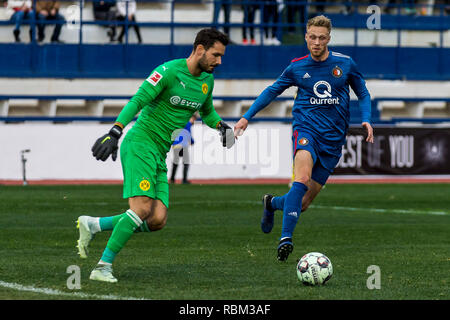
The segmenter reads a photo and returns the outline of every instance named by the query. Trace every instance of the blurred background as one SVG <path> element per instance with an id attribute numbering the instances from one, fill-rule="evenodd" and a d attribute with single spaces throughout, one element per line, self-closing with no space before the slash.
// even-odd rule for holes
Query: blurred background
<path id="1" fill-rule="evenodd" d="M 221 66 L 215 70 L 214 106 L 221 117 L 233 124 L 246 112 L 256 97 L 282 73 L 292 59 L 308 54 L 304 39 L 306 20 L 321 13 L 332 19 L 333 27 L 329 49 L 352 57 L 365 77 L 372 99 L 372 117 L 376 137 L 374 145 L 364 143 L 364 132 L 360 130 L 360 113 L 355 95 L 351 95 L 351 126 L 341 161 L 331 179 L 450 179 L 450 0 L 368 1 L 328 1 L 238 0 L 210 1 L 206 0 L 74 1 L 0 1 L 0 183 L 22 183 L 26 179 L 32 182 L 72 180 L 118 182 L 122 177 L 120 161 L 100 163 L 91 156 L 90 148 L 97 137 L 107 132 L 122 108 L 155 67 L 168 60 L 188 57 L 195 35 L 202 28 L 215 27 L 228 34 L 232 42 L 227 48 Z M 246 133 L 230 151 L 223 150 L 214 131 L 208 128 L 198 118 L 192 128 L 193 139 L 189 177 L 195 183 L 234 181 L 289 182 L 292 173 L 291 114 L 296 88 L 290 88 L 268 107 L 257 115 Z M 172 160 L 171 152 L 167 160 L 169 173 Z"/>

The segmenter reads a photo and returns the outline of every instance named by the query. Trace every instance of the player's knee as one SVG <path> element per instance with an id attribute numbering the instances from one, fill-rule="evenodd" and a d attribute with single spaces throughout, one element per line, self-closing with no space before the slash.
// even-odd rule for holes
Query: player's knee
<path id="1" fill-rule="evenodd" d="M 144 197 L 137 197 L 135 198 L 130 198 L 130 209 L 137 214 L 142 221 L 146 220 L 151 214 L 152 212 L 152 201 L 150 198 Z"/>
<path id="2" fill-rule="evenodd" d="M 311 176 L 306 174 L 301 175 L 297 176 L 296 176 L 294 180 L 296 182 L 297 182 L 301 183 L 305 185 L 309 185 L 310 179 L 311 181 Z"/>
<path id="3" fill-rule="evenodd" d="M 158 202 L 153 206 L 153 211 L 151 215 L 147 220 L 147 222 L 151 231 L 157 231 L 162 229 L 166 225 L 167 217 L 167 208 L 162 203 Z"/>
<path id="4" fill-rule="evenodd" d="M 163 229 L 166 224 L 167 220 L 167 215 L 157 215 L 153 216 L 149 224 L 149 229 L 152 231 L 157 231 Z"/>
<path id="5" fill-rule="evenodd" d="M 146 220 L 151 214 L 151 206 L 141 206 L 137 208 L 136 208 L 133 210 L 139 217 L 142 221 Z"/>

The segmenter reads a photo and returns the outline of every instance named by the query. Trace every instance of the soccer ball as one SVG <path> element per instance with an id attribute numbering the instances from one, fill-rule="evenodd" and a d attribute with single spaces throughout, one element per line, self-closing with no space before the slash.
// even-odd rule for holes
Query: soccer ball
<path id="1" fill-rule="evenodd" d="M 326 283 L 331 277 L 333 273 L 333 268 L 331 262 L 329 258 L 323 254 L 318 252 L 312 252 L 304 255 L 299 261 L 297 265 L 297 274 L 298 278 L 303 284 L 308 285 L 321 285 Z"/>

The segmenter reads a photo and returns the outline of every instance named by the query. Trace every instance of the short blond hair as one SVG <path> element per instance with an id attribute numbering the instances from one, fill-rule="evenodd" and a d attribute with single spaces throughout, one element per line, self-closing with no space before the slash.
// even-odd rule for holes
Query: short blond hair
<path id="1" fill-rule="evenodd" d="M 307 25 L 307 30 L 312 26 L 323 27 L 327 28 L 329 33 L 331 33 L 332 23 L 331 25 L 331 20 L 323 15 L 319 15 L 308 20 Z"/>

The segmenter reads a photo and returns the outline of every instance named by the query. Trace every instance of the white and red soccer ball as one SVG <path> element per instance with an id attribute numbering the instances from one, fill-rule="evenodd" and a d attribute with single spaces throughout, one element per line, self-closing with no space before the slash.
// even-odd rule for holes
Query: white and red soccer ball
<path id="1" fill-rule="evenodd" d="M 323 254 L 318 252 L 311 252 L 304 255 L 299 261 L 297 265 L 297 274 L 298 278 L 303 284 L 308 285 L 322 285 L 326 283 L 331 277 L 333 273 L 333 268 L 331 262 L 329 258 Z"/>

